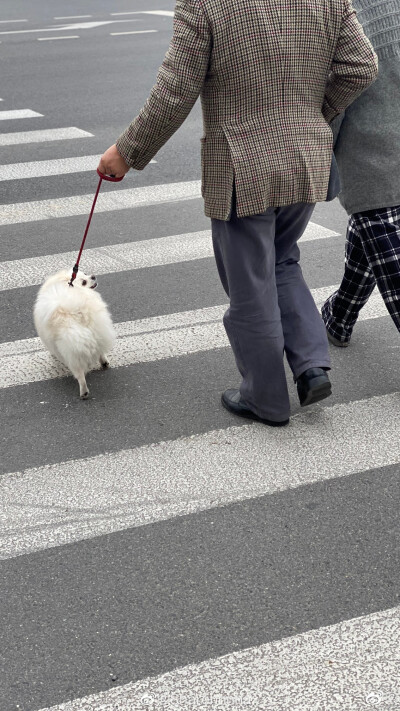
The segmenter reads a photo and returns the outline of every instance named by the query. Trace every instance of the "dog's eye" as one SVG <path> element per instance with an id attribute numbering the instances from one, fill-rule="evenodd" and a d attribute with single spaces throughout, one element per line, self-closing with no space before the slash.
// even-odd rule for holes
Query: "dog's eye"
<path id="1" fill-rule="evenodd" d="M 87 285 L 87 281 L 85 280 L 83 280 L 82 283 L 83 286 L 86 286 Z"/>

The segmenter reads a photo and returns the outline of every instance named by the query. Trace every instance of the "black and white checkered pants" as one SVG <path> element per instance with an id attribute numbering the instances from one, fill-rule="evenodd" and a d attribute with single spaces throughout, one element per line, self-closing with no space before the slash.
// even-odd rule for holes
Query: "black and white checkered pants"
<path id="1" fill-rule="evenodd" d="M 360 311 L 377 285 L 390 315 L 400 332 L 400 204 L 399 206 L 368 211 L 351 215 L 349 219 L 346 242 L 345 272 L 339 289 L 328 298 L 322 309 L 322 316 L 328 331 L 335 338 L 344 343 L 349 341 Z"/>

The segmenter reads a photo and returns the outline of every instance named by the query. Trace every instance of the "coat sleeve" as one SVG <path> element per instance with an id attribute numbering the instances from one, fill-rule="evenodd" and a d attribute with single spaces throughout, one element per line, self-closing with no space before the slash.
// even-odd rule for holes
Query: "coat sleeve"
<path id="1" fill-rule="evenodd" d="M 175 9 L 173 37 L 169 48 L 158 74 L 156 82 L 145 105 L 138 115 L 118 139 L 116 143 L 118 151 L 131 167 L 139 170 L 143 169 L 180 126 L 189 114 L 201 91 L 210 61 L 212 41 L 212 35 L 201 5 L 201 0 L 177 0 Z"/>
<path id="2" fill-rule="evenodd" d="M 365 34 L 361 25 L 357 19 L 356 14 L 350 0 L 344 0 L 344 10 L 340 32 L 326 88 L 322 112 L 328 124 L 349 105 L 377 78 L 378 68 L 378 60 L 371 44 Z"/>

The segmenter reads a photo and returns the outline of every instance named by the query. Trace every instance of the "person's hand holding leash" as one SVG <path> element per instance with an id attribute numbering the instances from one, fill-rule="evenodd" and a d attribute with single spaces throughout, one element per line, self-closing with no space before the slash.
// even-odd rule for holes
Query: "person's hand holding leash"
<path id="1" fill-rule="evenodd" d="M 105 175 L 112 175 L 116 177 L 122 177 L 130 170 L 130 166 L 125 161 L 118 151 L 116 146 L 114 143 L 103 155 L 98 166 L 98 170 Z"/>

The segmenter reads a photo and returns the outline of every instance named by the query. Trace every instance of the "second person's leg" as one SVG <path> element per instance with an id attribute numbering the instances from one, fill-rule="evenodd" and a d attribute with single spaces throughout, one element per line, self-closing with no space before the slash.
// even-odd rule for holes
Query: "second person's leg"
<path id="1" fill-rule="evenodd" d="M 349 343 L 353 329 L 361 309 L 367 302 L 374 288 L 376 283 L 366 255 L 360 233 L 360 226 L 355 216 L 351 216 L 349 220 L 346 239 L 345 270 L 339 289 L 327 299 L 322 308 L 322 316 L 327 330 L 333 338 L 343 344 Z"/>
<path id="2" fill-rule="evenodd" d="M 367 212 L 359 213 L 355 216 L 357 220 L 365 254 L 370 268 L 387 309 L 396 327 L 400 332 L 400 206 L 396 206 Z"/>

